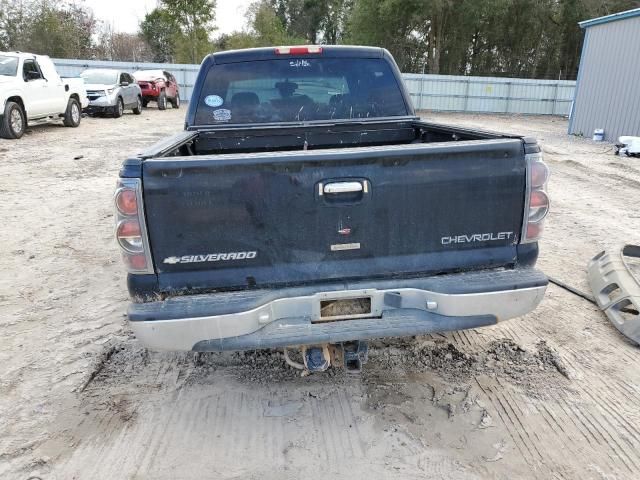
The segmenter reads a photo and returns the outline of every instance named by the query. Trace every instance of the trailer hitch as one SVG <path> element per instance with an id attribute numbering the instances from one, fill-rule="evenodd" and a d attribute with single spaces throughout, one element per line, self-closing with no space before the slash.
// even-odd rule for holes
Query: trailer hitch
<path id="1" fill-rule="evenodd" d="M 326 371 L 330 366 L 337 367 L 344 367 L 347 373 L 352 373 L 356 374 L 362 372 L 362 366 L 368 361 L 368 346 L 367 342 L 361 341 L 353 341 L 334 344 L 328 344 L 309 346 L 301 346 L 302 363 L 295 361 L 290 357 L 288 348 L 284 348 L 284 358 L 287 364 L 297 369 L 303 370 L 303 374 L 307 374 Z"/>
<path id="2" fill-rule="evenodd" d="M 363 341 L 354 341 L 352 342 L 342 343 L 341 346 L 343 353 L 343 366 L 348 373 L 355 373 L 353 374 L 361 373 L 362 367 L 368 360 L 368 344 Z"/>

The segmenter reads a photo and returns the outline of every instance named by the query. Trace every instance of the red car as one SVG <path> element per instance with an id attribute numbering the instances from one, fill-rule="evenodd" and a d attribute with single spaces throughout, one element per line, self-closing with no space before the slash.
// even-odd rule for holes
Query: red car
<path id="1" fill-rule="evenodd" d="M 172 107 L 177 109 L 180 105 L 179 87 L 175 78 L 171 73 L 161 70 L 139 70 L 133 74 L 142 91 L 143 101 L 143 106 L 146 107 L 150 101 L 156 102 L 159 110 L 165 110 L 167 107 L 167 103 L 171 103 Z"/>

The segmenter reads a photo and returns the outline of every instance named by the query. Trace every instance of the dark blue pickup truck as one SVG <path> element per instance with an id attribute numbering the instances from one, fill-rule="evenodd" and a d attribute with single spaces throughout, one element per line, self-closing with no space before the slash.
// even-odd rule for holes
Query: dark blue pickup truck
<path id="1" fill-rule="evenodd" d="M 210 54 L 203 62 L 192 93 L 184 131 L 123 162 L 116 193 L 117 235 L 128 270 L 128 288 L 133 299 L 128 312 L 129 323 L 140 341 L 151 349 L 210 351 L 302 347 L 305 368 L 318 371 L 341 361 L 355 370 L 365 356 L 365 340 L 482 327 L 525 314 L 536 307 L 544 295 L 548 278 L 535 268 L 540 233 L 550 203 L 546 191 L 548 172 L 535 139 L 432 124 L 417 117 L 394 60 L 385 49 L 364 47 L 306 46 L 240 50 Z"/>

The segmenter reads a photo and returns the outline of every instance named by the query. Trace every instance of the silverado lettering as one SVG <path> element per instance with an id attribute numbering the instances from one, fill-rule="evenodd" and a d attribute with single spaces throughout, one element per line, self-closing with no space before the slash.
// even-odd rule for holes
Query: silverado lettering
<path id="1" fill-rule="evenodd" d="M 233 260 L 252 259 L 257 257 L 257 251 L 244 251 L 242 252 L 237 252 L 221 253 L 201 255 L 189 255 L 178 257 L 173 256 L 164 259 L 164 263 L 168 264 L 187 263 L 212 262 Z"/>

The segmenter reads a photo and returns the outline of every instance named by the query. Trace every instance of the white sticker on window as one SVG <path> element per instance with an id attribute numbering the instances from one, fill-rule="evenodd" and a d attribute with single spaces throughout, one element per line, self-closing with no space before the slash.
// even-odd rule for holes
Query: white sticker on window
<path id="1" fill-rule="evenodd" d="M 218 107 L 222 105 L 223 105 L 224 101 L 220 96 L 216 95 L 207 95 L 204 100 L 206 105 L 212 107 Z"/>
<path id="2" fill-rule="evenodd" d="M 311 65 L 309 61 L 302 59 L 296 59 L 298 60 L 293 60 L 288 63 L 292 67 L 300 68 L 301 67 L 310 67 Z"/>
<path id="3" fill-rule="evenodd" d="M 219 121 L 229 121 L 231 118 L 231 111 L 227 109 L 218 109 L 213 111 L 213 114 L 214 120 Z"/>

